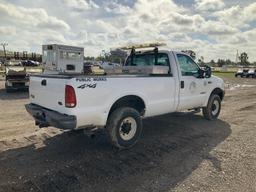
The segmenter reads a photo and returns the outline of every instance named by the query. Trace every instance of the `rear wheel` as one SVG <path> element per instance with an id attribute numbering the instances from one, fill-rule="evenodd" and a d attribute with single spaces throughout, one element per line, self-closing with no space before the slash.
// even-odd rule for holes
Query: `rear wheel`
<path id="1" fill-rule="evenodd" d="M 138 111 L 132 108 L 126 107 L 122 108 L 120 108 L 115 110 L 110 116 L 108 120 L 107 126 L 107 130 L 111 141 L 114 146 L 119 148 L 122 149 L 129 148 L 136 144 L 141 135 L 142 129 L 142 121 L 140 115 Z"/>
<path id="2" fill-rule="evenodd" d="M 211 95 L 208 102 L 207 106 L 203 108 L 203 114 L 204 118 L 208 120 L 212 120 L 217 119 L 220 113 L 221 107 L 221 100 L 219 96 L 220 95 L 213 94 L 215 95 Z"/>

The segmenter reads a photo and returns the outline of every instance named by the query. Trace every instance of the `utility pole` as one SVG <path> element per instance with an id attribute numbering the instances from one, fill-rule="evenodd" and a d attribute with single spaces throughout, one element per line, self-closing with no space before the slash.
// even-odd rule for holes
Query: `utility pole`
<path id="1" fill-rule="evenodd" d="M 1 46 L 3 46 L 4 53 L 5 57 L 5 59 L 7 59 L 6 50 L 6 46 L 8 46 L 8 43 L 1 43 Z"/>
<path id="2" fill-rule="evenodd" d="M 239 59 L 239 54 L 237 49 L 236 58 L 236 65 L 238 65 Z"/>

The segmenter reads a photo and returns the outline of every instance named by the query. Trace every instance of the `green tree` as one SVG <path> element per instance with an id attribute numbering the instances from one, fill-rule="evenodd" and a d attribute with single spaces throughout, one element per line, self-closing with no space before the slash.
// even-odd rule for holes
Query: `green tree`
<path id="1" fill-rule="evenodd" d="M 246 52 L 242 52 L 244 53 L 241 53 L 240 57 L 239 55 L 240 64 L 243 65 L 249 65 L 248 58 L 249 60 L 248 54 Z"/>
<path id="2" fill-rule="evenodd" d="M 225 60 L 222 59 L 218 59 L 217 63 L 218 67 L 221 67 L 226 64 Z"/>
<path id="3" fill-rule="evenodd" d="M 181 52 L 183 52 L 189 55 L 195 60 L 196 58 L 196 53 L 192 50 L 184 50 Z"/>
<path id="4" fill-rule="evenodd" d="M 232 63 L 230 59 L 227 59 L 225 62 L 226 65 L 231 65 Z"/>
<path id="5" fill-rule="evenodd" d="M 198 60 L 198 64 L 201 66 L 204 66 L 205 65 L 204 58 L 202 55 Z"/>
<path id="6" fill-rule="evenodd" d="M 101 55 L 96 58 L 96 60 L 101 61 L 107 62 L 111 62 L 116 63 L 123 64 L 127 56 L 127 53 L 126 52 L 119 49 L 114 49 L 116 50 L 110 50 L 110 52 L 107 52 L 103 50 Z"/>

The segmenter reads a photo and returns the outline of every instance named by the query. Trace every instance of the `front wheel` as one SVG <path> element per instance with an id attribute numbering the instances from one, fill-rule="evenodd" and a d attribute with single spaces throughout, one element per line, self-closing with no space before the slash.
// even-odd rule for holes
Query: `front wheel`
<path id="1" fill-rule="evenodd" d="M 121 149 L 129 148 L 136 144 L 141 135 L 142 129 L 142 120 L 138 111 L 132 108 L 126 107 L 122 108 L 120 108 L 115 110 L 110 116 L 108 120 L 107 126 L 107 130 L 111 141 L 114 146 Z"/>
<path id="2" fill-rule="evenodd" d="M 207 106 L 203 108 L 203 115 L 205 119 L 209 120 L 213 120 L 217 119 L 220 113 L 221 107 L 221 100 L 219 96 L 214 94 L 215 95 L 211 95 L 208 102 Z"/>

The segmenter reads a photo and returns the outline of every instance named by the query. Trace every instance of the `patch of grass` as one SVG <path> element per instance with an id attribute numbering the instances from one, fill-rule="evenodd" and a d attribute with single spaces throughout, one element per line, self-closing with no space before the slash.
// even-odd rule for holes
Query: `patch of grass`
<path id="1" fill-rule="evenodd" d="M 235 72 L 222 72 L 216 71 L 212 73 L 214 74 L 213 75 L 223 78 L 222 77 L 230 78 L 234 78 L 235 76 Z"/>

